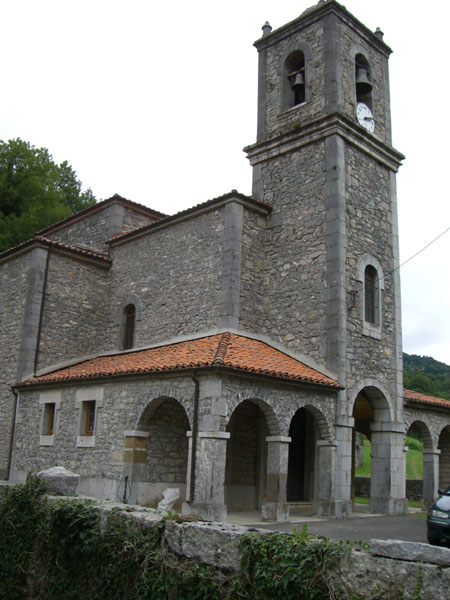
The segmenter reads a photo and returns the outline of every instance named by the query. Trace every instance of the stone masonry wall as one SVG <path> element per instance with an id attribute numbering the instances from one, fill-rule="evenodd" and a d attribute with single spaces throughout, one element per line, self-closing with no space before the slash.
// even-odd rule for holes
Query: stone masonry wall
<path id="1" fill-rule="evenodd" d="M 29 264 L 30 254 L 26 253 L 0 264 L 0 402 L 0 479 L 6 476 L 7 464 L 15 398 L 11 390 L 11 385 L 16 382 L 23 325 L 25 305 L 29 280 Z"/>
<path id="2" fill-rule="evenodd" d="M 326 221 L 325 204 L 324 141 L 304 148 L 301 153 L 286 154 L 270 160 L 263 169 L 262 180 L 265 201 L 273 204 L 274 210 L 267 218 L 266 265 L 263 290 L 264 302 L 260 330 L 289 347 L 319 361 L 325 358 L 325 326 L 327 291 L 326 286 L 326 263 L 325 231 Z"/>
<path id="3" fill-rule="evenodd" d="M 265 246 L 266 236 L 266 219 L 250 211 L 245 210 L 242 237 L 242 252 L 239 327 L 243 329 L 257 330 L 263 317 L 264 295 Z"/>
<path id="4" fill-rule="evenodd" d="M 223 233 L 223 210 L 216 210 L 176 224 L 121 245 L 112 248 L 113 264 L 111 270 L 109 291 L 110 309 L 114 319 L 110 324 L 109 337 L 109 346 L 116 349 L 119 345 L 119 327 L 117 317 L 122 309 L 122 303 L 127 296 L 132 295 L 139 299 L 141 306 L 141 320 L 137 327 L 135 346 L 141 346 L 168 339 L 175 336 L 197 332 L 217 326 L 221 285 Z"/>
<path id="5" fill-rule="evenodd" d="M 126 208 L 121 205 L 108 204 L 93 214 L 85 216 L 76 222 L 70 223 L 54 232 L 48 235 L 55 240 L 70 245 L 81 245 L 103 252 L 107 251 L 107 247 L 106 243 L 112 233 L 116 233 L 120 231 L 126 232 L 143 226 L 151 223 L 155 220 L 149 216 L 133 210 Z M 115 230 L 111 230 L 111 226 L 109 222 L 111 218 L 111 211 L 118 210 L 117 216 L 119 220 L 115 225 Z"/>
<path id="6" fill-rule="evenodd" d="M 53 447 L 40 445 L 40 428 L 42 407 L 39 403 L 40 393 L 45 397 L 45 390 L 30 389 L 20 393 L 20 404 L 18 416 L 16 451 L 14 457 L 14 480 L 23 479 L 28 471 L 36 472 L 57 465 L 63 466 L 69 470 L 79 473 L 82 478 L 101 478 L 105 480 L 118 480 L 123 477 L 125 462 L 125 441 L 124 432 L 139 429 L 139 420 L 143 412 L 152 401 L 163 397 L 177 399 L 191 416 L 194 391 L 193 382 L 188 378 L 162 378 L 149 383 L 149 379 L 141 380 L 128 380 L 123 383 L 106 383 L 102 385 L 66 386 L 50 389 L 62 391 L 60 408 L 56 412 L 56 422 Z M 95 436 L 95 445 L 91 447 L 77 447 L 77 437 L 79 433 L 80 409 L 75 402 L 77 389 L 99 389 L 103 389 L 102 406 L 96 409 Z"/>
<path id="7" fill-rule="evenodd" d="M 53 252 L 50 256 L 40 343 L 38 368 L 46 367 L 72 358 L 99 352 L 107 348 L 105 332 L 112 317 L 110 309 L 107 304 L 106 289 L 108 270 L 91 264 L 75 260 Z"/>
<path id="8" fill-rule="evenodd" d="M 87 215 L 78 221 L 71 223 L 52 233 L 47 236 L 54 240 L 65 244 L 72 245 L 80 244 L 98 251 L 99 252 L 104 252 L 106 248 L 105 243 L 108 238 L 107 231 L 107 226 L 108 206 L 103 209 L 91 215 Z"/>
<path id="9" fill-rule="evenodd" d="M 349 296 L 347 352 L 348 375 L 347 388 L 352 388 L 359 380 L 363 372 L 365 378 L 372 377 L 382 381 L 392 396 L 396 399 L 395 348 L 395 317 L 394 280 L 389 275 L 394 268 L 392 242 L 393 244 L 389 170 L 351 146 L 347 145 L 346 149 L 347 173 L 346 177 L 347 255 L 347 291 L 357 289 L 356 309 L 351 307 L 351 301 Z M 376 259 L 382 267 L 385 277 L 383 281 L 384 290 L 381 294 L 381 339 L 363 334 L 364 315 L 363 298 L 363 282 L 357 280 L 358 261 L 364 254 L 368 254 Z"/>
<path id="10" fill-rule="evenodd" d="M 136 211 L 124 208 L 123 228 L 123 232 L 128 231 L 138 228 L 142 227 L 155 221 L 155 219 Z"/>
<path id="11" fill-rule="evenodd" d="M 14 457 L 16 479 L 24 476 L 29 470 L 38 471 L 58 464 L 78 473 L 83 477 L 95 477 L 115 480 L 120 478 L 124 471 L 124 431 L 148 430 L 158 411 L 148 416 L 148 407 L 170 398 L 179 403 L 173 423 L 178 432 L 191 426 L 184 419 L 186 415 L 192 425 L 194 385 L 190 375 L 185 377 L 130 378 L 124 381 L 54 387 L 47 389 L 62 391 L 60 407 L 57 412 L 53 446 L 40 446 L 40 426 L 43 407 L 39 404 L 40 393 L 45 397 L 46 390 L 26 389 L 20 392 L 20 403 L 17 428 L 17 450 Z M 217 390 L 224 413 L 217 423 L 211 423 L 215 431 L 225 431 L 235 408 L 246 399 L 251 399 L 266 416 L 268 435 L 287 435 L 292 418 L 299 407 L 305 406 L 314 411 L 321 439 L 332 439 L 332 426 L 335 410 L 335 394 L 288 385 L 279 385 L 262 381 L 225 376 L 218 381 L 220 385 Z M 103 388 L 102 406 L 97 409 L 95 431 L 95 447 L 77 447 L 77 436 L 79 432 L 80 409 L 76 403 L 76 390 L 94 389 Z M 201 403 L 199 413 L 199 431 L 208 431 L 207 418 L 215 413 L 206 397 Z M 166 428 L 161 420 L 156 426 L 168 443 Z M 185 447 L 180 437 L 180 446 L 176 448 L 176 461 Z"/>

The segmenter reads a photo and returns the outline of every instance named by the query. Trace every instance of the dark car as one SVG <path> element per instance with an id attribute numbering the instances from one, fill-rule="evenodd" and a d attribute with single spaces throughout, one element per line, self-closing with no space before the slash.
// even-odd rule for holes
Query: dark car
<path id="1" fill-rule="evenodd" d="M 446 490 L 437 490 L 440 496 L 428 510 L 427 523 L 427 536 L 429 544 L 438 545 L 450 545 L 450 487 Z"/>

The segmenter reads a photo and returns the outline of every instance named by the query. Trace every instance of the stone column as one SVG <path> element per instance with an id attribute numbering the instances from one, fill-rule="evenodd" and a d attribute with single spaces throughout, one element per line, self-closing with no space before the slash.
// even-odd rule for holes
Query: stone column
<path id="1" fill-rule="evenodd" d="M 265 499 L 262 508 L 262 519 L 266 521 L 287 521 L 289 518 L 289 508 L 287 502 L 287 484 L 289 445 L 291 438 L 286 436 L 269 436 L 265 438 L 268 444 L 267 459 L 267 478 Z"/>
<path id="2" fill-rule="evenodd" d="M 379 423 L 372 423 L 371 428 L 371 481 L 370 508 L 372 512 L 378 512 L 386 514 L 402 514 L 407 512 L 407 505 L 404 475 L 404 428 L 401 424 Z"/>
<path id="3" fill-rule="evenodd" d="M 344 518 L 352 514 L 352 501 L 351 496 L 352 474 L 352 442 L 353 436 L 354 418 L 342 415 L 337 417 L 335 428 L 336 444 L 335 475 L 335 516 L 338 518 Z"/>
<path id="4" fill-rule="evenodd" d="M 198 434 L 193 495 L 193 501 L 183 503 L 182 510 L 183 514 L 197 514 L 206 520 L 217 521 L 225 521 L 227 513 L 224 491 L 227 441 L 230 436 L 230 432 L 214 431 L 210 432 L 200 431 Z M 191 466 L 189 460 L 188 471 L 188 482 Z M 191 497 L 193 490 L 188 490 Z"/>
<path id="5" fill-rule="evenodd" d="M 437 492 L 439 485 L 439 458 L 442 451 L 433 449 L 429 450 L 425 449 L 423 451 L 423 492 L 422 507 L 424 510 L 428 509 L 438 495 Z"/>
<path id="6" fill-rule="evenodd" d="M 335 474 L 336 456 L 336 445 L 327 440 L 318 440 L 316 446 L 317 455 L 316 466 L 315 486 L 313 506 L 314 511 L 317 515 L 324 516 L 334 515 L 335 511 L 335 482 L 334 478 Z"/>
<path id="7" fill-rule="evenodd" d="M 149 432 L 134 430 L 124 432 L 125 441 L 124 448 L 124 479 L 123 484 L 124 488 L 129 486 L 129 493 L 124 489 L 125 495 L 129 504 L 137 504 L 139 501 L 139 483 L 145 479 L 147 464 L 147 449 Z"/>

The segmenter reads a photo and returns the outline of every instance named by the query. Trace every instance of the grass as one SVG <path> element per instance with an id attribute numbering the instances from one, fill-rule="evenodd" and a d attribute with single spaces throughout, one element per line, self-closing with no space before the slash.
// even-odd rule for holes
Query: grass
<path id="1" fill-rule="evenodd" d="M 418 445 L 418 440 L 407 436 L 406 441 L 407 446 L 412 446 L 415 448 L 409 448 L 406 454 L 406 477 L 409 479 L 423 479 L 423 467 L 422 452 L 417 448 L 420 448 L 420 442 Z M 363 450 L 363 461 L 362 465 L 356 468 L 355 473 L 356 477 L 370 477 L 371 471 L 371 445 L 369 440 L 364 437 Z"/>
<path id="2" fill-rule="evenodd" d="M 421 500 L 408 500 L 408 507 L 413 508 L 421 508 Z M 370 499 L 369 498 L 359 497 L 355 497 L 355 503 L 358 504 L 368 505 L 370 501 Z"/>

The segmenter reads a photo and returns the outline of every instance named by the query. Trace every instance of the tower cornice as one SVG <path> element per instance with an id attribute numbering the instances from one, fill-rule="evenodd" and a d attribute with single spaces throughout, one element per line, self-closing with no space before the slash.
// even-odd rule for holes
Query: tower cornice
<path id="1" fill-rule="evenodd" d="M 333 112 L 322 116 L 281 135 L 254 144 L 243 148 L 252 166 L 316 142 L 329 136 L 337 135 L 391 170 L 397 172 L 405 156 L 378 138 L 368 133 L 343 114 L 339 112 Z"/>
<path id="2" fill-rule="evenodd" d="M 356 18 L 342 5 L 335 0 L 327 0 L 324 2 L 320 2 L 314 7 L 309 8 L 294 20 L 275 30 L 254 42 L 254 46 L 260 51 L 289 37 L 295 32 L 307 27 L 317 21 L 321 20 L 326 16 L 330 14 L 334 14 L 343 21 L 360 36 L 370 44 L 375 47 L 387 57 L 392 53 L 392 49 L 378 36 Z"/>

